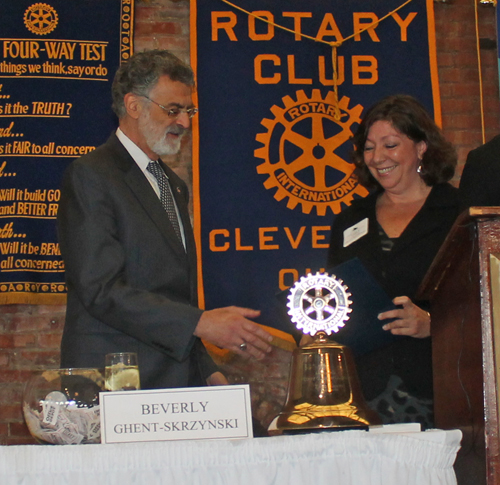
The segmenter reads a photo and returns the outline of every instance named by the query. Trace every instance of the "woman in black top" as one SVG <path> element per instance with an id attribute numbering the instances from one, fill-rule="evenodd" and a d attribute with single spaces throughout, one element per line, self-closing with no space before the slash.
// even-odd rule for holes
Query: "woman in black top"
<path id="1" fill-rule="evenodd" d="M 455 149 L 445 139 L 426 111 L 413 97 L 403 95 L 385 97 L 367 112 L 354 137 L 354 159 L 362 184 L 375 189 L 367 198 L 358 200 L 336 217 L 332 226 L 328 262 L 329 268 L 357 256 L 375 277 L 400 309 L 380 313 L 379 320 L 395 319 L 382 327 L 387 331 L 403 337 L 391 344 L 357 359 L 358 371 L 365 396 L 371 407 L 378 411 L 384 423 L 419 422 L 425 427 L 433 426 L 432 399 L 432 360 L 430 334 L 430 317 L 424 302 L 415 302 L 414 298 L 419 285 L 458 214 L 458 201 L 457 190 L 446 182 L 453 177 L 457 159 Z"/>

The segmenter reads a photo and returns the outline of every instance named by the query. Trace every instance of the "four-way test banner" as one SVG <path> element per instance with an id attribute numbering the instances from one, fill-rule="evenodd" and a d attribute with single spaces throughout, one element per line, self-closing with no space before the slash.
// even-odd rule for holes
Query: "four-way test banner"
<path id="1" fill-rule="evenodd" d="M 103 143 L 116 127 L 117 121 L 111 110 L 111 83 L 117 67 L 132 54 L 134 0 L 49 0 L 43 3 L 23 0 L 0 0 L 0 303 L 55 304 L 65 302 L 64 265 L 60 254 L 56 231 L 56 220 L 62 175 L 68 163 Z"/>

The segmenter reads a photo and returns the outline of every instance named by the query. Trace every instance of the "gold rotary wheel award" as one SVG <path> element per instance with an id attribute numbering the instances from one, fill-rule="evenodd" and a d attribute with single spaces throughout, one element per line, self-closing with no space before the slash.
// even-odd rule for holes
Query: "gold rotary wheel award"
<path id="1" fill-rule="evenodd" d="M 367 429 L 369 425 L 380 424 L 379 416 L 367 406 L 361 391 L 352 355 L 350 349 L 328 338 L 332 333 L 336 333 L 348 323 L 352 303 L 347 286 L 333 275 L 317 273 L 300 278 L 290 290 L 288 298 L 289 317 L 299 330 L 314 337 L 313 341 L 297 348 L 293 354 L 287 399 L 282 412 L 278 415 L 276 425 L 278 430 L 288 434 L 326 430 Z"/>

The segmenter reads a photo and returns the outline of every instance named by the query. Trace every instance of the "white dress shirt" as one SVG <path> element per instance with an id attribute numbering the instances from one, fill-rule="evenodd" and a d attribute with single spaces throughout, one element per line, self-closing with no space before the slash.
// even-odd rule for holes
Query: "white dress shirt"
<path id="1" fill-rule="evenodd" d="M 161 200 L 160 191 L 156 177 L 146 169 L 152 160 L 129 138 L 123 132 L 120 128 L 117 128 L 116 133 L 117 137 L 129 153 L 144 174 L 154 190 L 158 198 Z M 184 247 L 186 246 L 183 225 L 175 199 L 173 198 L 174 205 L 176 212 L 181 233 L 182 240 Z M 167 180 L 169 175 L 165 174 L 167 178 Z"/>

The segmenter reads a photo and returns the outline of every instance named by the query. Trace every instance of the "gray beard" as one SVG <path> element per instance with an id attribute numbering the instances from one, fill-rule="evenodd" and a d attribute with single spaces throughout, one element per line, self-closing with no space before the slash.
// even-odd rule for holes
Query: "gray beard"
<path id="1" fill-rule="evenodd" d="M 182 135 L 183 137 L 185 130 L 182 126 L 173 124 L 166 129 L 161 128 L 152 121 L 149 111 L 147 109 L 138 121 L 138 126 L 140 131 L 144 137 L 149 148 L 155 153 L 160 156 L 170 155 L 174 155 L 180 151 Z M 180 136 L 174 140 L 167 140 L 167 133 L 173 133 Z"/>

